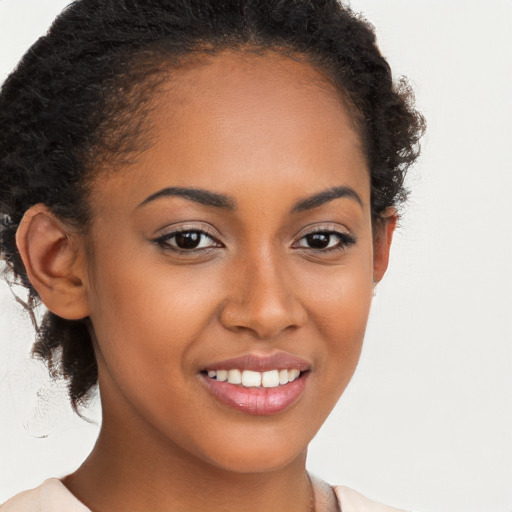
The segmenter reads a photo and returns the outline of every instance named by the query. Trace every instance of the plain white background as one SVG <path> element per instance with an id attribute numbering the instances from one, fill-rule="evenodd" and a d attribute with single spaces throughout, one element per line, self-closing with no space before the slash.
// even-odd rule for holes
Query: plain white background
<path id="1" fill-rule="evenodd" d="M 510 512 L 512 508 L 512 271 L 512 235 L 509 204 L 512 185 L 512 160 L 510 148 L 512 109 L 512 0 L 354 0 L 351 4 L 376 26 L 381 48 L 397 76 L 407 75 L 416 91 L 418 105 L 429 121 L 421 160 L 412 172 L 408 183 L 413 192 L 393 248 L 389 272 L 377 290 L 361 362 L 351 385 L 310 447 L 309 470 L 332 483 L 345 483 L 380 501 L 420 512 Z M 74 417 L 67 406 L 63 384 L 50 384 L 41 368 L 27 358 L 34 331 L 3 283 L 0 288 L 0 501 L 51 476 L 62 476 L 76 468 L 93 446 L 98 426 Z M 30 44 L 41 34 L 68 0 L 0 0 L 0 80 L 4 79 Z M 100 414 L 98 405 L 86 414 L 98 422 Z"/>

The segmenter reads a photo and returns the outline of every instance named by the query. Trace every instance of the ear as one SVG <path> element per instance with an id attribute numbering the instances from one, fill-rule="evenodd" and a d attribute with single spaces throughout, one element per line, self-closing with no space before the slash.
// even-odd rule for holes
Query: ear
<path id="1" fill-rule="evenodd" d="M 398 218 L 398 214 L 394 208 L 388 208 L 383 214 L 378 221 L 378 225 L 375 227 L 374 238 L 373 276 L 374 284 L 378 283 L 383 277 L 388 267 L 390 248 L 394 231 L 395 230 Z"/>
<path id="2" fill-rule="evenodd" d="M 50 311 L 65 319 L 80 319 L 86 317 L 89 313 L 84 284 L 85 280 L 85 261 L 79 235 L 67 227 L 43 204 L 37 204 L 27 210 L 18 228 L 16 235 L 16 243 L 29 279 L 39 295 L 42 301 Z"/>

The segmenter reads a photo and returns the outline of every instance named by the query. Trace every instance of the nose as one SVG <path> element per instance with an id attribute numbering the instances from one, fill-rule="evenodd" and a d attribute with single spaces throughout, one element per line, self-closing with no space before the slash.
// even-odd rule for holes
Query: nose
<path id="1" fill-rule="evenodd" d="M 226 329 L 239 332 L 248 332 L 260 339 L 269 339 L 275 337 L 284 331 L 296 329 L 304 325 L 307 319 L 307 313 L 302 303 L 297 296 L 297 291 L 289 272 L 285 271 L 287 266 L 279 264 L 278 259 L 267 253 L 246 261 L 233 275 L 233 282 L 231 294 L 224 302 L 220 316 L 221 322 Z"/>

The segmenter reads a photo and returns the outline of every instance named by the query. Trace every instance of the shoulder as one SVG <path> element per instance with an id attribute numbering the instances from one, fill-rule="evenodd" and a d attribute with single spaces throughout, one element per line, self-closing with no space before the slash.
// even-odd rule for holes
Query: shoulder
<path id="1" fill-rule="evenodd" d="M 339 502 L 340 507 L 343 512 L 405 512 L 405 511 L 381 504 L 367 498 L 353 489 L 343 486 L 334 486 L 334 490 Z"/>
<path id="2" fill-rule="evenodd" d="M 69 492 L 59 479 L 53 478 L 45 481 L 41 486 L 34 489 L 23 492 L 15 496 L 0 506 L 0 512 L 89 512 L 91 511 Z"/>

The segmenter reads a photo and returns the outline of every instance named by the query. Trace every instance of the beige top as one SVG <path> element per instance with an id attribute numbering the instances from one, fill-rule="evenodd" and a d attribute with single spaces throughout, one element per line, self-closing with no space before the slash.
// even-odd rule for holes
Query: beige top
<path id="1" fill-rule="evenodd" d="M 92 512 L 72 494 L 68 490 L 59 479 L 53 478 L 45 481 L 40 487 L 18 494 L 0 507 L 0 512 Z M 338 510 L 345 512 L 405 512 L 378 503 L 368 499 L 348 487 L 338 486 L 331 488 L 321 481 L 314 479 L 317 510 L 326 510 L 332 498 L 336 509 L 336 498 Z"/>

